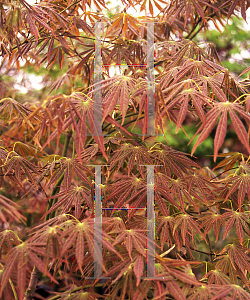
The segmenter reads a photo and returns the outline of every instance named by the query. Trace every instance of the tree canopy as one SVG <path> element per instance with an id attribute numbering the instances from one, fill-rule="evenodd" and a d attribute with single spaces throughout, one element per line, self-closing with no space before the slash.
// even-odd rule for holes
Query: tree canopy
<path id="1" fill-rule="evenodd" d="M 120 1 L 121 11 L 113 11 L 111 3 L 100 0 L 44 0 L 32 5 L 23 0 L 0 0 L 0 113 L 1 117 L 0 180 L 0 298 L 4 300 L 39 299 L 38 290 L 42 285 L 47 291 L 46 299 L 99 299 L 116 300 L 172 299 L 181 300 L 250 299 L 249 283 L 250 269 L 249 245 L 250 237 L 250 163 L 249 127 L 250 123 L 250 66 L 242 67 L 233 73 L 225 67 L 227 56 L 222 55 L 215 39 L 221 39 L 220 28 L 224 26 L 228 30 L 237 24 L 228 21 L 237 18 L 245 22 L 250 0 L 178 0 Z M 168 134 L 173 128 L 192 144 L 190 153 L 169 146 Z M 26 95 L 18 92 L 18 78 L 23 77 L 23 85 L 27 84 L 31 72 L 41 77 L 41 91 L 31 87 Z M 213 166 L 208 166 L 194 156 L 197 152 L 205 158 L 207 140 L 213 143 Z M 244 37 L 234 36 L 238 49 L 246 47 Z M 217 29 L 205 41 L 211 23 Z M 232 42 L 224 37 L 220 42 L 225 49 Z M 137 17 L 127 12 L 134 7 L 139 13 Z M 111 73 L 114 66 L 120 68 L 116 75 Z M 228 143 L 231 133 L 235 144 Z M 230 149 L 237 144 L 239 151 Z"/>

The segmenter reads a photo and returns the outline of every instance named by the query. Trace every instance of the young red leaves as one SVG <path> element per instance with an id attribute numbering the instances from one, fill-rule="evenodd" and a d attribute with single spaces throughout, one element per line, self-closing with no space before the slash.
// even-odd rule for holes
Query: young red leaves
<path id="1" fill-rule="evenodd" d="M 45 250 L 43 249 L 44 243 L 30 243 L 27 241 L 18 245 L 11 250 L 8 254 L 4 271 L 1 282 L 0 297 L 1 297 L 3 290 L 9 279 L 15 267 L 18 271 L 18 287 L 20 290 L 20 299 L 23 299 L 24 291 L 26 284 L 27 267 L 31 268 L 33 263 L 37 267 L 39 271 L 45 274 L 53 281 L 58 284 L 58 283 L 51 275 L 47 270 L 46 266 L 43 262 L 37 255 L 45 255 Z"/>
<path id="2" fill-rule="evenodd" d="M 236 114 L 235 111 L 239 114 L 248 122 L 250 122 L 250 117 L 242 108 L 239 104 L 228 102 L 221 102 L 215 103 L 213 108 L 210 110 L 206 116 L 206 121 L 199 129 L 196 133 L 195 136 L 200 132 L 201 132 L 197 141 L 194 146 L 192 150 L 191 155 L 194 153 L 198 145 L 200 145 L 209 135 L 218 120 L 219 116 L 222 116 L 218 124 L 214 141 L 214 161 L 216 161 L 217 154 L 219 149 L 222 145 L 224 141 L 226 133 L 227 123 L 227 113 L 229 112 L 233 126 L 238 137 L 250 154 L 249 138 L 246 130 L 242 122 Z"/>
<path id="3" fill-rule="evenodd" d="M 94 218 L 89 218 L 82 221 L 83 222 L 75 221 L 73 225 L 68 228 L 66 228 L 61 238 L 66 239 L 61 252 L 62 257 L 66 251 L 70 249 L 72 245 L 75 250 L 75 254 L 79 269 L 82 273 L 82 267 L 84 258 L 86 251 L 90 252 L 93 259 L 94 259 Z M 109 240 L 114 241 L 107 233 L 103 232 L 102 233 L 97 229 L 95 229 L 98 236 L 98 241 L 102 243 L 103 247 L 114 253 L 123 260 L 121 256 L 115 249 Z M 106 271 L 104 264 L 102 264 L 103 270 Z M 102 253 L 98 253 L 99 257 L 102 257 Z M 63 225 L 67 225 L 66 221 Z M 87 247 L 83 245 L 87 243 Z M 95 251 L 99 251 L 96 248 Z"/>

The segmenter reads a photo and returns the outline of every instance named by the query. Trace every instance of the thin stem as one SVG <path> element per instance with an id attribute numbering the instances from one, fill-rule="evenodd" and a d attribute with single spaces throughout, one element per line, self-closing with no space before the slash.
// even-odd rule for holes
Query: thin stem
<path id="1" fill-rule="evenodd" d="M 27 289 L 23 300 L 32 300 L 35 292 L 40 272 L 37 268 L 38 267 L 34 266 L 30 279 L 28 288 Z M 64 145 L 62 156 L 64 157 L 66 156 L 72 134 L 72 129 L 67 135 Z M 65 171 L 58 180 L 52 192 L 51 196 L 53 196 L 59 192 L 60 190 L 60 185 L 64 177 L 64 176 Z M 47 209 L 47 211 L 50 209 L 53 204 L 53 199 L 50 199 Z M 45 221 L 51 218 L 51 215 L 49 214 L 45 217 Z"/>
<path id="2" fill-rule="evenodd" d="M 14 296 L 15 300 L 18 300 L 18 297 L 13 283 L 11 279 L 9 279 L 9 282 L 11 286 Z"/>
<path id="3" fill-rule="evenodd" d="M 209 255 L 208 256 L 212 255 L 216 256 L 220 256 L 227 255 L 226 253 L 221 254 L 217 254 L 213 252 L 209 253 L 210 252 L 205 252 L 194 248 L 192 247 L 188 247 L 192 250 L 203 254 Z M 183 247 L 185 247 L 184 244 Z"/>
<path id="4" fill-rule="evenodd" d="M 143 116 L 138 119 L 138 118 L 132 120 L 125 123 L 124 123 L 123 127 L 124 126 L 128 125 L 136 121 L 137 120 L 143 119 L 145 117 L 143 114 Z M 117 129 L 114 129 L 109 132 L 110 133 L 111 133 L 115 131 Z"/>
<path id="5" fill-rule="evenodd" d="M 51 197 L 52 197 L 58 193 L 59 193 L 60 189 L 60 186 L 64 178 L 65 170 L 62 175 L 60 177 L 56 183 L 56 184 L 52 192 Z M 62 157 L 66 157 L 67 152 L 69 145 L 70 139 L 72 135 L 72 129 L 67 135 L 66 139 L 64 143 L 64 147 L 62 153 Z M 55 199 L 50 199 L 48 204 L 47 211 L 57 202 L 57 198 Z M 49 220 L 49 219 L 54 217 L 55 213 L 54 211 L 53 213 L 49 214 L 45 217 L 45 221 Z"/>
<path id="6" fill-rule="evenodd" d="M 89 288 L 93 286 L 94 285 L 86 285 L 83 287 L 78 287 L 74 289 L 70 292 L 70 294 L 74 293 L 84 288 Z M 57 295 L 53 297 L 48 299 L 49 300 L 55 300 L 61 298 L 61 295 Z M 101 287 L 105 285 L 107 283 L 104 283 L 100 284 L 96 284 L 95 287 Z"/>
<path id="7" fill-rule="evenodd" d="M 138 112 L 133 112 L 135 113 L 131 113 L 125 116 L 125 118 L 130 117 L 136 115 L 138 115 Z M 109 124 L 105 125 L 107 126 L 104 126 L 102 130 L 104 130 L 108 128 L 108 127 L 112 125 L 110 122 Z M 122 116 L 118 116 L 118 117 L 114 119 L 117 121 L 122 119 Z"/>
<path id="8" fill-rule="evenodd" d="M 136 121 L 137 119 L 138 118 L 134 119 L 131 121 L 129 121 L 125 123 L 124 123 L 123 127 L 124 126 L 128 125 Z M 92 137 L 88 143 L 89 146 L 94 140 L 94 137 L 93 139 Z M 139 114 L 137 113 L 132 113 L 127 116 L 127 117 Z M 105 126 L 102 130 L 106 129 L 107 127 L 108 129 L 108 126 L 112 125 L 110 124 L 109 124 Z M 110 131 L 109 134 L 117 130 L 115 129 L 114 129 Z M 143 118 L 144 118 L 144 114 L 143 116 L 139 118 L 139 120 Z M 120 115 L 117 119 L 118 120 L 120 119 Z"/>
<path id="9" fill-rule="evenodd" d="M 199 24 L 202 19 L 203 18 L 199 18 L 198 22 L 192 30 L 188 35 L 186 38 L 187 39 L 188 39 L 192 40 L 201 30 L 204 26 L 204 24 L 201 25 L 197 32 L 195 32 L 190 38 L 191 33 L 195 31 L 196 28 Z M 214 13 L 213 13 L 207 16 L 207 18 L 210 18 L 211 19 L 215 17 L 216 16 L 216 12 Z M 229 4 L 224 7 L 225 8 L 229 6 L 231 5 Z M 204 13 L 206 11 L 205 9 Z M 207 7 L 206 8 L 207 10 Z"/>
<path id="10" fill-rule="evenodd" d="M 210 253 L 210 259 L 213 264 L 213 254 L 211 253 L 213 253 L 210 241 L 209 235 L 207 235 L 208 243 L 209 243 Z"/>
<path id="11" fill-rule="evenodd" d="M 81 0 L 77 0 L 79 1 L 74 2 L 70 5 L 61 11 L 59 14 L 61 14 L 71 7 L 79 3 L 80 1 L 81 3 Z"/>
<path id="12" fill-rule="evenodd" d="M 65 170 L 62 175 L 60 177 L 56 183 L 56 184 L 52 192 L 51 197 L 55 196 L 60 190 L 60 186 L 64 178 L 65 172 Z M 55 199 L 50 199 L 48 204 L 47 211 L 57 202 L 57 198 Z M 54 211 L 53 213 L 46 215 L 45 220 L 46 221 L 54 217 Z"/>
<path id="13" fill-rule="evenodd" d="M 189 39 L 190 35 L 194 32 L 196 28 L 202 20 L 202 17 L 200 17 L 196 22 L 194 25 L 192 29 L 185 39 Z M 207 5 L 204 11 L 204 13 L 205 13 L 208 7 Z"/>
<path id="14" fill-rule="evenodd" d="M 40 273 L 36 266 L 34 266 L 33 271 L 32 271 L 30 280 L 29 285 L 26 291 L 24 298 L 24 300 L 32 300 L 34 295 L 35 291 L 39 276 Z"/>
<path id="15" fill-rule="evenodd" d="M 191 250 L 204 254 L 209 255 L 210 257 L 211 253 L 205 252 L 194 248 L 190 247 Z"/>
<path id="16" fill-rule="evenodd" d="M 62 157 L 66 157 L 67 152 L 69 144 L 72 134 L 72 130 L 67 134 L 66 139 L 64 145 L 63 151 L 62 153 Z"/>

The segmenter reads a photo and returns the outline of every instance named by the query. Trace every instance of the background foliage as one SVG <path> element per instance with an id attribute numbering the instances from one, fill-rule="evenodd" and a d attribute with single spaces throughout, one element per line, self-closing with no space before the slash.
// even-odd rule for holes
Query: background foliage
<path id="1" fill-rule="evenodd" d="M 122 1 L 109 10 L 110 2 L 101 1 L 44 0 L 32 5 L 23 0 L 0 2 L 0 112 L 1 116 L 0 175 L 0 299 L 176 299 L 250 299 L 249 286 L 250 263 L 249 250 L 250 228 L 249 204 L 250 190 L 249 143 L 250 105 L 249 58 L 238 60 L 243 50 L 248 51 L 249 32 L 243 28 L 250 1 L 189 0 Z M 147 258 L 147 169 L 139 165 L 158 165 L 155 169 L 155 279 L 145 279 Z M 155 116 L 154 125 L 157 133 L 165 136 L 145 136 L 147 128 L 147 28 L 145 22 L 155 21 Z M 94 270 L 95 172 L 94 165 L 107 165 L 102 168 L 102 242 L 103 276 L 111 279 L 93 280 Z M 105 22 L 102 45 L 102 130 L 106 137 L 94 135 L 95 26 L 98 20 Z M 141 15 L 136 17 L 127 12 L 136 7 Z M 122 65 L 114 75 L 111 65 Z M 34 89 L 33 80 L 40 80 L 39 88 Z M 40 290 L 47 291 L 42 298 Z"/>

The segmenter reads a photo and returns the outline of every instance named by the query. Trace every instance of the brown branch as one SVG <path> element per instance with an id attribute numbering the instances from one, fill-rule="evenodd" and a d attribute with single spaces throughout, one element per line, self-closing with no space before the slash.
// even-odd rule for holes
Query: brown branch
<path id="1" fill-rule="evenodd" d="M 35 291 L 39 276 L 40 273 L 36 266 L 34 266 L 33 271 L 32 271 L 30 280 L 29 285 L 27 289 L 24 297 L 23 300 L 32 300 L 34 295 Z"/>
<path id="2" fill-rule="evenodd" d="M 29 285 L 26 291 L 26 292 L 25 296 L 23 300 L 32 300 L 35 292 L 38 279 L 40 273 L 36 266 L 35 265 L 31 274 Z M 64 143 L 64 146 L 62 156 L 66 156 L 67 151 L 70 141 L 72 135 L 72 131 L 70 131 L 67 135 L 67 137 Z M 64 177 L 64 172 L 57 182 L 52 192 L 52 195 L 50 196 L 53 196 L 60 191 L 60 187 L 59 187 Z M 47 210 L 48 211 L 53 204 L 53 199 L 50 199 L 50 201 L 48 205 Z M 51 217 L 50 214 L 46 216 L 45 220 L 49 219 Z"/>

